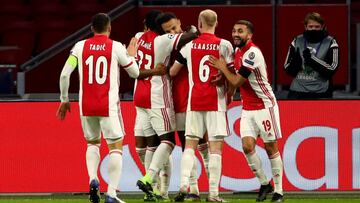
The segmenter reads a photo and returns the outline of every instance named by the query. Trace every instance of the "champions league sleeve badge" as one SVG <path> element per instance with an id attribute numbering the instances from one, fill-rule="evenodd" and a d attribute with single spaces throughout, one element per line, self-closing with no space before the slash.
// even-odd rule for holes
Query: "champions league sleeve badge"
<path id="1" fill-rule="evenodd" d="M 250 52 L 248 56 L 250 58 L 248 59 L 252 59 L 251 60 L 255 58 L 255 53 L 254 52 Z"/>

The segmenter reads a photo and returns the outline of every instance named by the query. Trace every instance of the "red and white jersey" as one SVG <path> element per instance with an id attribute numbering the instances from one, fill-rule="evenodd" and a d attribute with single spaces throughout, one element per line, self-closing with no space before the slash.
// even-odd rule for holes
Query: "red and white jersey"
<path id="1" fill-rule="evenodd" d="M 218 87 L 210 82 L 218 73 L 218 70 L 209 65 L 209 56 L 212 55 L 218 58 L 223 57 L 228 65 L 229 66 L 233 66 L 233 48 L 230 42 L 226 40 L 217 37 L 213 34 L 203 33 L 196 39 L 185 45 L 180 52 L 182 57 L 186 59 L 189 73 L 189 95 L 187 111 L 227 111 L 225 86 Z"/>
<path id="2" fill-rule="evenodd" d="M 172 78 L 172 92 L 174 108 L 175 113 L 187 112 L 186 111 L 188 102 L 189 88 L 188 75 L 188 71 L 184 66 L 179 72 L 176 76 Z"/>
<path id="3" fill-rule="evenodd" d="M 268 81 L 267 71 L 267 67 L 262 53 L 260 49 L 250 40 L 241 50 L 237 48 L 235 51 L 235 56 L 234 65 L 236 70 L 239 71 L 241 66 L 243 66 L 252 72 L 249 76 L 245 83 L 240 87 L 240 91 L 241 97 L 243 101 L 243 110 L 257 110 L 272 107 L 276 104 L 276 99 L 272 90 L 272 88 Z"/>
<path id="4" fill-rule="evenodd" d="M 138 43 L 137 58 L 140 70 L 145 69 L 154 69 L 157 64 L 160 63 L 168 64 L 170 60 L 170 55 L 173 50 L 175 50 L 179 40 L 182 34 L 171 34 L 159 35 L 152 31 L 147 31 L 140 37 Z M 135 106 L 145 108 L 173 108 L 171 89 L 170 79 L 168 75 L 161 76 L 154 76 L 143 79 L 137 79 L 135 84 L 134 99 Z"/>
<path id="5" fill-rule="evenodd" d="M 101 116 L 118 115 L 119 111 L 119 86 L 120 82 L 119 79 L 120 77 L 119 64 L 124 68 L 138 68 L 132 64 L 136 63 L 132 58 L 128 56 L 127 51 L 121 43 L 110 39 L 105 35 L 95 35 L 94 37 L 77 42 L 71 51 L 71 54 L 77 57 L 80 85 L 79 95 L 80 115 L 85 116 Z"/>

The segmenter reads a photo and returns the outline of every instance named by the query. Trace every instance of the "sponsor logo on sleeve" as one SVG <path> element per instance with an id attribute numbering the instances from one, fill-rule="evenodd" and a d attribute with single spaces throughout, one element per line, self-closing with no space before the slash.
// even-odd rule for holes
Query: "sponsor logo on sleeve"
<path id="1" fill-rule="evenodd" d="M 245 59 L 244 62 L 252 66 L 254 65 L 254 62 L 247 59 Z"/>
<path id="2" fill-rule="evenodd" d="M 169 34 L 167 35 L 169 39 L 172 39 L 176 36 L 173 34 Z"/>

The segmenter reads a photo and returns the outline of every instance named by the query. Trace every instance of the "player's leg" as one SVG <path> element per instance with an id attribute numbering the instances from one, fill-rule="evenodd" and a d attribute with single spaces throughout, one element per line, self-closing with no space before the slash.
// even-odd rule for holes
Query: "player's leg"
<path id="1" fill-rule="evenodd" d="M 186 197 L 188 190 L 190 182 L 190 177 L 193 167 L 195 160 L 195 150 L 198 143 L 199 138 L 195 136 L 186 135 L 185 149 L 182 155 L 181 164 L 180 192 L 174 197 L 175 202 L 183 202 Z"/>
<path id="2" fill-rule="evenodd" d="M 150 119 L 152 127 L 159 136 L 160 140 L 160 144 L 155 151 L 151 162 L 148 170 L 146 174 L 143 178 L 138 181 L 138 185 L 141 189 L 142 185 L 146 185 L 150 184 L 155 181 L 159 171 L 164 165 L 168 160 L 171 153 L 175 145 L 175 136 L 174 132 L 175 120 L 175 115 L 173 109 L 149 109 L 150 114 Z M 143 188 L 145 193 L 153 193 L 152 188 Z"/>
<path id="3" fill-rule="evenodd" d="M 170 183 L 170 179 L 172 171 L 172 158 L 170 154 L 168 161 L 165 164 L 163 168 L 161 169 L 159 173 L 160 185 L 160 194 L 163 199 L 169 199 L 168 195 L 168 191 Z"/>
<path id="4" fill-rule="evenodd" d="M 199 196 L 198 180 L 197 173 L 197 158 L 195 154 L 194 155 L 194 160 L 192 169 L 190 174 L 189 181 L 189 193 L 186 198 L 186 199 L 191 200 L 195 199 L 193 198 L 198 198 Z"/>
<path id="5" fill-rule="evenodd" d="M 141 135 L 145 140 L 146 146 L 147 144 L 144 160 L 145 173 L 147 172 L 153 157 L 155 151 L 160 143 L 159 137 L 156 134 L 151 125 L 150 119 L 147 110 L 142 108 L 137 107 L 137 112 L 139 116 L 136 117 L 139 118 L 135 124 L 135 130 L 136 134 L 134 135 Z M 149 188 L 146 190 L 149 190 L 153 188 L 157 188 L 158 184 L 158 178 L 157 178 L 149 185 L 142 185 L 142 187 L 147 188 Z M 147 192 L 144 198 L 144 201 L 156 201 L 155 195 L 148 193 Z"/>
<path id="6" fill-rule="evenodd" d="M 262 113 L 258 116 L 262 118 L 258 120 L 258 125 L 260 125 L 260 120 L 264 130 L 261 131 L 261 136 L 264 141 L 266 151 L 270 160 L 272 171 L 274 186 L 274 194 L 272 200 L 277 202 L 279 201 L 283 201 L 282 176 L 283 178 L 283 164 L 280 153 L 278 147 L 277 140 L 282 137 L 281 133 L 280 122 L 278 107 L 276 106 L 263 110 Z"/>
<path id="7" fill-rule="evenodd" d="M 198 185 L 197 166 L 197 161 L 194 161 L 194 163 L 189 180 L 190 187 L 189 188 L 189 193 L 186 198 L 186 200 L 191 201 L 200 201 L 200 197 Z M 206 132 L 205 135 L 199 141 L 197 148 L 202 158 L 202 159 L 207 177 L 209 177 L 208 170 L 209 156 L 208 137 Z M 194 156 L 194 160 L 197 160 L 196 156 Z"/>
<path id="8" fill-rule="evenodd" d="M 145 156 L 147 147 L 146 138 L 142 136 L 139 136 L 135 134 L 135 140 L 136 152 L 143 166 L 145 163 Z"/>
<path id="9" fill-rule="evenodd" d="M 109 150 L 109 159 L 108 166 L 109 182 L 105 202 L 108 202 L 114 199 L 118 199 L 116 192 L 118 188 L 120 181 L 122 169 L 122 154 L 123 138 L 125 134 L 121 114 L 107 117 L 100 117 L 100 123 L 101 129 L 106 140 Z"/>
<path id="10" fill-rule="evenodd" d="M 205 171 L 208 177 L 209 174 L 208 173 L 209 155 L 209 150 L 208 137 L 207 133 L 206 133 L 203 138 L 199 140 L 198 149 L 199 152 L 202 158 L 203 163 L 205 168 Z"/>
<path id="11" fill-rule="evenodd" d="M 272 187 L 264 172 L 262 165 L 262 162 L 255 149 L 257 136 L 260 132 L 260 130 L 257 126 L 255 119 L 255 111 L 249 111 L 243 110 L 242 115 L 240 126 L 240 132 L 242 139 L 242 145 L 244 153 L 245 153 L 248 164 L 254 174 L 258 179 L 261 185 L 256 201 L 264 201 L 268 193 L 272 192 Z"/>
<path id="12" fill-rule="evenodd" d="M 186 112 L 181 112 L 183 113 L 176 113 L 175 115 L 176 125 L 176 129 L 178 136 L 179 139 L 181 144 L 182 150 L 183 152 L 185 148 L 185 128 L 186 116 Z"/>
<path id="13" fill-rule="evenodd" d="M 148 121 L 148 117 L 144 109 L 139 107 L 136 107 L 136 115 L 134 131 L 135 139 L 136 153 L 137 153 L 142 164 L 144 165 L 146 171 L 145 163 L 145 159 L 147 147 L 148 147 L 146 138 L 144 130 L 148 128 L 147 126 L 149 122 Z"/>
<path id="14" fill-rule="evenodd" d="M 199 196 L 199 192 L 197 178 L 197 173 L 196 175 L 197 167 L 196 161 L 195 161 L 190 175 L 189 182 L 189 193 L 186 198 L 186 199 L 190 201 L 195 200 L 200 198 Z M 185 130 L 186 116 L 186 112 L 181 112 L 183 113 L 177 113 L 175 114 L 176 118 L 176 128 L 178 136 L 179 139 L 181 144 L 182 150 L 184 153 L 186 139 L 185 136 Z M 195 156 L 194 159 L 195 160 L 196 160 L 196 156 L 194 155 Z"/>
<path id="15" fill-rule="evenodd" d="M 202 112 L 195 112 L 191 111 L 187 112 L 186 116 L 185 135 L 186 133 L 185 149 L 182 155 L 181 164 L 180 192 L 175 196 L 174 200 L 178 202 L 183 202 L 186 196 L 189 186 L 189 180 L 194 163 L 195 159 L 195 150 L 198 144 L 199 139 L 201 138 L 205 132 L 205 126 Z"/>
<path id="16" fill-rule="evenodd" d="M 278 146 L 276 141 L 274 142 L 265 143 L 265 148 L 269 157 L 271 165 L 274 187 L 274 194 L 272 200 L 273 201 L 278 202 L 282 202 L 283 200 L 283 190 L 282 186 L 283 168 L 283 164 L 280 153 L 278 149 Z"/>
<path id="17" fill-rule="evenodd" d="M 97 175 L 99 163 L 100 163 L 100 150 L 101 134 L 101 130 L 98 117 L 91 117 L 81 116 L 81 121 L 82 127 L 87 144 L 86 157 L 86 164 L 89 177 L 89 183 L 90 187 L 89 192 L 89 197 L 90 201 L 96 203 L 100 202 L 100 196 L 99 179 Z"/>
<path id="18" fill-rule="evenodd" d="M 210 151 L 208 168 L 209 172 L 209 195 L 206 201 L 223 201 L 223 199 L 219 197 L 219 187 L 221 175 L 222 165 L 222 152 L 224 139 L 229 133 L 226 116 L 226 112 L 210 111 L 206 113 L 206 125 L 208 134 Z"/>

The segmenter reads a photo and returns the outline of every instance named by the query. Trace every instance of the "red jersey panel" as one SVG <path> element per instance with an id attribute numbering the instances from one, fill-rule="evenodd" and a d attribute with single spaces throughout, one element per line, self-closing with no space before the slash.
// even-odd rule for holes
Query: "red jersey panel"
<path id="1" fill-rule="evenodd" d="M 174 107 L 175 113 L 177 113 L 186 112 L 188 100 L 189 89 L 188 76 L 188 72 L 187 68 L 183 67 L 179 72 L 173 79 L 172 84 L 172 90 Z"/>
<path id="2" fill-rule="evenodd" d="M 203 33 L 196 39 L 187 44 L 180 52 L 182 56 L 186 59 L 189 73 L 189 96 L 188 111 L 226 111 L 226 92 L 224 86 L 218 87 L 211 83 L 214 76 L 218 74 L 218 70 L 211 66 L 208 59 L 211 54 L 219 59 L 220 56 L 224 57 L 228 64 L 232 63 L 233 57 L 233 51 L 231 43 L 226 40 L 219 38 L 212 34 L 207 33 Z"/>
<path id="3" fill-rule="evenodd" d="M 159 63 L 163 63 L 167 66 L 170 61 L 170 56 L 172 51 L 175 50 L 179 40 L 182 34 L 172 34 L 158 35 L 152 31 L 146 31 L 140 38 L 138 42 L 138 46 L 137 57 L 139 64 L 140 69 L 153 69 Z M 137 79 L 135 88 L 134 99 L 135 106 L 145 108 L 173 108 L 173 103 L 171 89 L 170 76 L 166 75 L 161 76 L 153 76 L 148 78 L 142 79 Z"/>
<path id="4" fill-rule="evenodd" d="M 82 77 L 83 75 L 82 84 L 82 99 L 81 103 L 82 107 L 82 112 L 84 116 L 109 116 L 109 100 L 110 78 L 110 73 L 112 53 L 112 40 L 107 37 L 103 35 L 97 35 L 85 41 L 82 56 Z"/>
<path id="5" fill-rule="evenodd" d="M 139 45 L 137 53 L 137 57 L 139 68 L 140 70 L 149 69 L 153 69 L 155 64 L 154 63 L 154 50 L 154 39 L 158 35 L 154 32 L 149 31 L 142 35 L 138 41 Z M 136 83 L 134 95 L 134 102 L 135 106 L 137 106 L 145 108 L 151 108 L 151 80 L 152 76 L 147 78 L 141 79 L 136 80 Z"/>

